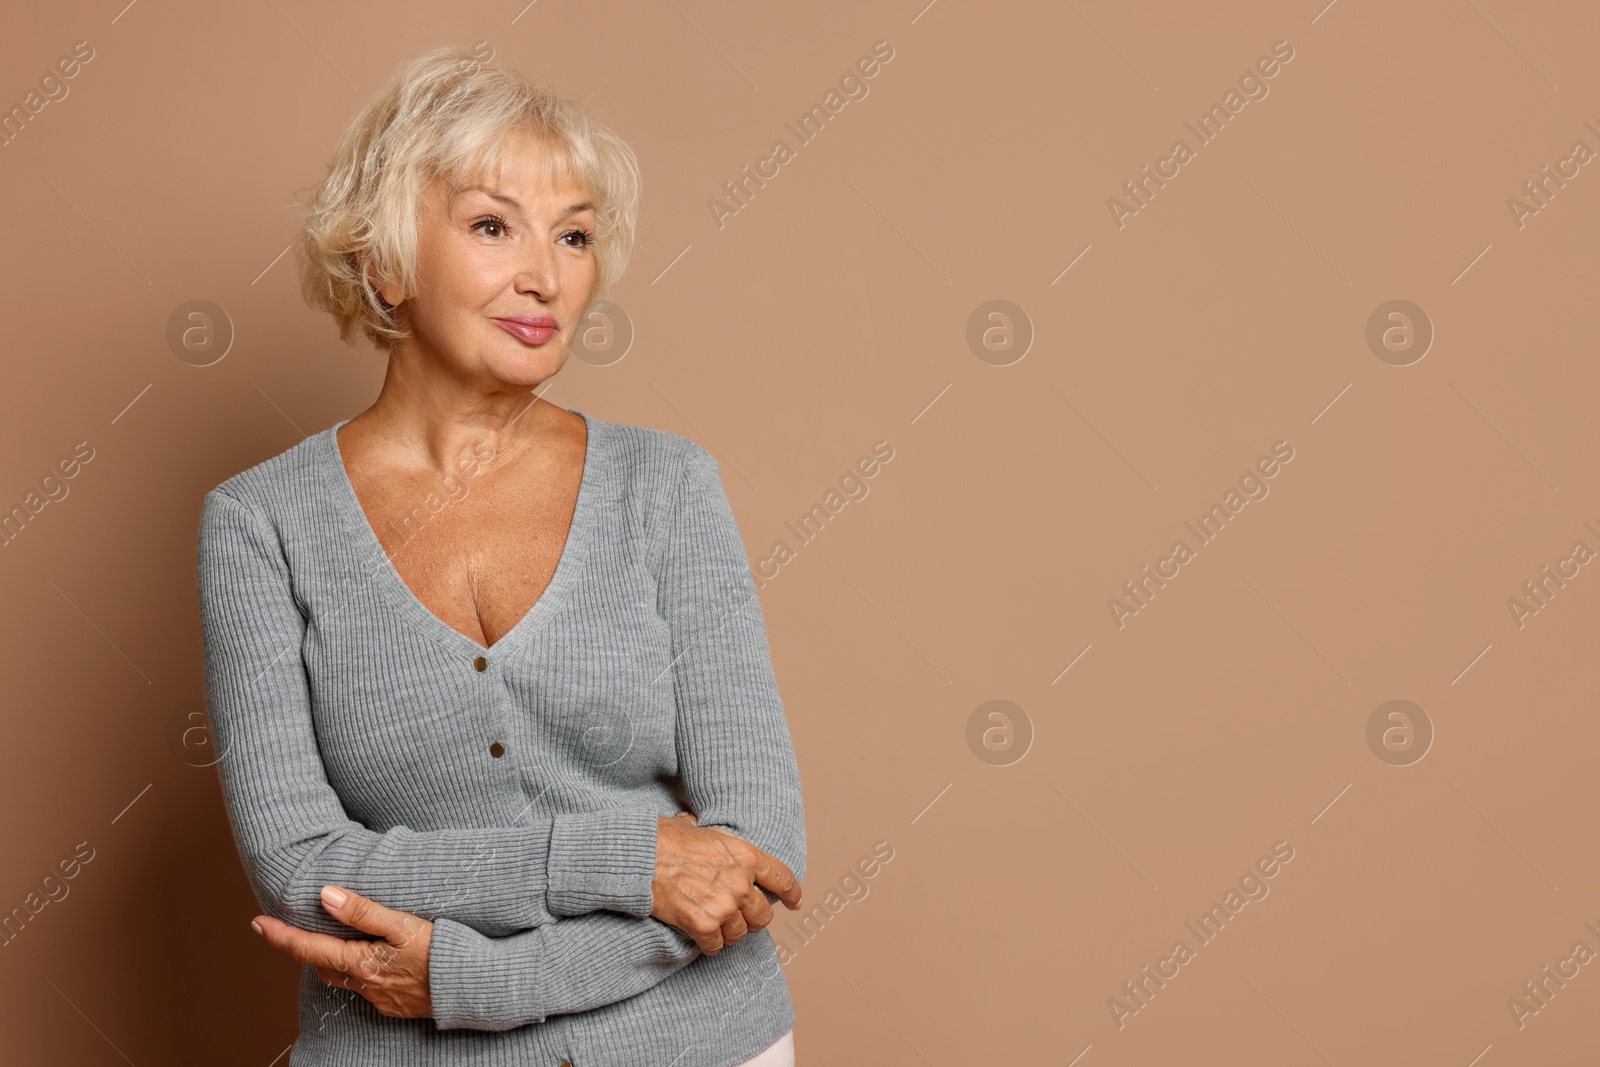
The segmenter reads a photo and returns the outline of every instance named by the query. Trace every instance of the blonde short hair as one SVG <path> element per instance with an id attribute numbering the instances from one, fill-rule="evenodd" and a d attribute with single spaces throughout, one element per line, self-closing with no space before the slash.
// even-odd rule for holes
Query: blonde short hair
<path id="1" fill-rule="evenodd" d="M 510 137 L 530 132 L 547 151 L 540 157 L 544 176 L 588 187 L 596 206 L 594 300 L 604 295 L 625 270 L 635 239 L 640 180 L 635 152 L 617 134 L 592 119 L 581 106 L 533 83 L 518 72 L 490 65 L 467 47 L 445 45 L 406 61 L 344 132 L 327 175 L 304 208 L 300 239 L 302 292 L 308 304 L 333 314 L 346 344 L 358 328 L 379 348 L 389 350 L 408 335 L 379 293 L 385 284 L 397 284 L 407 296 L 417 293 L 416 259 L 420 209 L 425 191 L 437 179 L 459 186 L 497 163 Z"/>

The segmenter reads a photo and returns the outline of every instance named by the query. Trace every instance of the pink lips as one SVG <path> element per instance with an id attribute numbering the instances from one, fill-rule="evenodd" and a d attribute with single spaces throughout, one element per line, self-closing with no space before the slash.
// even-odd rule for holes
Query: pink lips
<path id="1" fill-rule="evenodd" d="M 523 342 L 535 346 L 543 345 L 553 337 L 559 328 L 554 316 L 519 316 L 509 318 L 492 318 L 493 322 Z"/>

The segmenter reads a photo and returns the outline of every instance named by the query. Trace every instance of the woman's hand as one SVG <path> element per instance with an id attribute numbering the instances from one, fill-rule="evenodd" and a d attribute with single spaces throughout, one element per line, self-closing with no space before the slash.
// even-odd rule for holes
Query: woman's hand
<path id="1" fill-rule="evenodd" d="M 654 902 L 651 915 L 687 933 L 705 954 L 716 954 L 726 944 L 734 944 L 751 931 L 765 928 L 775 915 L 759 885 L 774 892 L 791 911 L 800 908 L 801 888 L 789 866 L 749 842 L 718 827 L 700 827 L 694 814 L 681 811 L 676 817 L 659 819 L 656 875 L 652 883 Z"/>
<path id="2" fill-rule="evenodd" d="M 323 907 L 337 920 L 358 930 L 379 935 L 380 940 L 350 940 L 308 932 L 268 916 L 257 916 L 251 924 L 271 944 L 302 962 L 316 966 L 318 975 L 330 986 L 348 989 L 366 998 L 385 1016 L 401 1018 L 432 1018 L 428 965 L 433 923 L 410 913 L 390 909 L 362 896 L 335 886 L 326 886 L 322 892 Z"/>

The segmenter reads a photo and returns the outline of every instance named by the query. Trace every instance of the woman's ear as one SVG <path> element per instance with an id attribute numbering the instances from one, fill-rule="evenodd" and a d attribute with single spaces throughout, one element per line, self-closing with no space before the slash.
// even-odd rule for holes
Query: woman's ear
<path id="1" fill-rule="evenodd" d="M 403 295 L 397 285 L 389 284 L 380 288 L 379 295 L 391 309 L 398 307 L 403 301 Z"/>
<path id="2" fill-rule="evenodd" d="M 404 300 L 404 295 L 396 283 L 390 282 L 378 288 L 378 295 L 391 310 L 399 305 Z M 374 279 L 374 272 L 370 264 L 364 262 L 362 269 L 370 284 Z"/>

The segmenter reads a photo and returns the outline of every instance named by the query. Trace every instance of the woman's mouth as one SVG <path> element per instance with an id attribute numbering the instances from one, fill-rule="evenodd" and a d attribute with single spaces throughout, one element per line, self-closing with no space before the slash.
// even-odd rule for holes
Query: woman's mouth
<path id="1" fill-rule="evenodd" d="M 550 316 L 520 316 L 507 318 L 492 318 L 493 322 L 526 344 L 537 346 L 543 345 L 555 335 L 559 328 L 555 319 Z"/>

